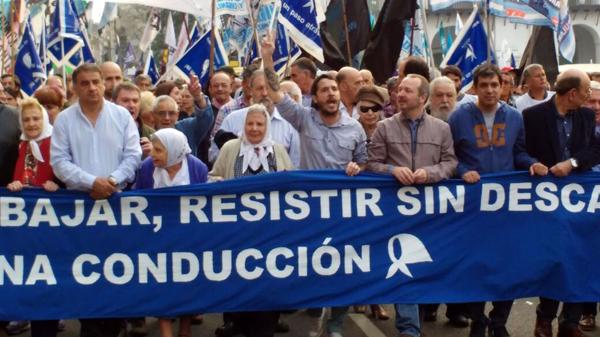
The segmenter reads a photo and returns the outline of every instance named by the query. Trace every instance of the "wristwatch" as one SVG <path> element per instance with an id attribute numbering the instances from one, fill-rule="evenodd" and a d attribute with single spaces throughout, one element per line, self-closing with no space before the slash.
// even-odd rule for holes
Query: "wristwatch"
<path id="1" fill-rule="evenodd" d="M 576 159 L 575 158 L 571 158 L 569 159 L 571 164 L 573 168 L 578 168 L 578 163 Z"/>

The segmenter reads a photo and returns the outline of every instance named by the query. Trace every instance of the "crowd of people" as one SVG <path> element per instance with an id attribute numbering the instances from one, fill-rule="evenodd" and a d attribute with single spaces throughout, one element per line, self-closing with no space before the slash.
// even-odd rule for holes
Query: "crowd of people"
<path id="1" fill-rule="evenodd" d="M 485 63 L 474 71 L 472 87 L 461 91 L 463 75 L 458 67 L 446 66 L 436 78 L 425 61 L 414 56 L 399 60 L 397 72 L 379 87 L 368 70 L 347 67 L 322 72 L 309 58 L 300 58 L 291 65 L 291 75 L 282 81 L 273 69 L 274 39 L 268 34 L 261 43 L 262 63 L 249 64 L 238 77 L 229 67 L 217 70 L 211 77 L 204 91 L 195 75 L 188 81 L 165 81 L 154 86 L 148 76 L 141 74 L 126 82 L 119 66 L 112 62 L 80 65 L 67 80 L 54 75 L 29 98 L 21 98 L 19 79 L 10 74 L 2 76 L 0 91 L 0 184 L 13 193 L 32 186 L 52 192 L 62 188 L 88 192 L 92 198 L 103 199 L 126 189 L 149 189 L 202 183 L 289 170 L 339 169 L 354 177 L 364 171 L 391 176 L 403 185 L 429 184 L 456 177 L 470 184 L 478 183 L 482 174 L 526 170 L 532 175 L 564 177 L 573 173 L 600 169 L 600 79 L 575 69 L 560 73 L 551 91 L 542 65 L 530 64 L 522 72 Z M 495 301 L 491 313 L 485 314 L 485 303 L 450 303 L 445 314 L 453 327 L 470 327 L 469 337 L 509 337 L 506 327 L 513 301 Z M 221 337 L 242 334 L 249 337 L 269 337 L 288 328 L 277 311 L 223 313 L 223 325 L 215 332 Z M 395 324 L 401 337 L 420 337 L 424 322 L 437 320 L 438 304 L 395 304 Z M 557 337 L 578 337 L 595 327 L 596 303 L 564 303 Z M 315 324 L 305 329 L 308 336 L 341 337 L 348 307 L 333 307 L 327 316 L 324 309 L 307 309 Z M 123 327 L 123 319 L 81 319 L 81 337 L 116 337 Z M 535 337 L 552 337 L 552 322 L 557 316 L 559 301 L 541 297 L 534 329 Z M 60 321 L 31 321 L 32 337 L 56 337 Z M 390 316 L 380 304 L 357 304 L 353 309 L 358 312 L 370 310 L 374 319 L 388 320 Z M 180 317 L 178 337 L 190 337 L 190 324 L 202 318 L 196 312 Z M 24 322 L 1 322 L 0 334 L 22 332 Z M 134 337 L 146 335 L 144 318 L 129 319 Z M 172 337 L 172 317 L 162 317 L 159 321 L 161 337 Z"/>

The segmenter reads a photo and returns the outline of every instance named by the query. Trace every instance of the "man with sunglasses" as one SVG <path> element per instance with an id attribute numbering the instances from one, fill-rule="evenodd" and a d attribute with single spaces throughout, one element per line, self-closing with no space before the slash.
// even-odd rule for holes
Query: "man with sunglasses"
<path id="1" fill-rule="evenodd" d="M 415 74 L 409 74 L 398 85 L 397 101 L 396 106 L 398 113 L 391 117 L 384 120 L 378 124 L 368 149 L 368 157 L 367 170 L 377 173 L 391 175 L 402 185 L 433 183 L 452 177 L 456 169 L 457 161 L 454 153 L 452 135 L 448 124 L 425 113 L 425 107 L 429 94 L 429 83 L 423 76 Z M 419 309 L 417 304 L 396 304 L 396 325 L 401 337 L 419 337 L 421 333 L 419 318 Z"/>

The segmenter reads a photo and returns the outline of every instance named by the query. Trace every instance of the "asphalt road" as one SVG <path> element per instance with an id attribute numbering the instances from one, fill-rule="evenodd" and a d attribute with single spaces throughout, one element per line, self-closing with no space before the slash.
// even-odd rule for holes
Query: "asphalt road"
<path id="1" fill-rule="evenodd" d="M 394 326 L 392 306 L 387 305 L 386 310 L 392 315 L 392 319 L 385 321 L 378 321 L 365 314 L 356 314 L 351 310 L 345 322 L 343 334 L 344 337 L 389 337 L 399 335 Z M 515 301 L 508 325 L 508 329 L 512 337 L 533 337 L 533 330 L 535 319 L 535 307 L 538 299 L 522 299 Z M 454 328 L 449 326 L 444 316 L 445 307 L 441 306 L 438 313 L 438 321 L 424 324 L 423 330 L 427 337 L 468 337 L 468 328 Z M 283 315 L 284 320 L 290 325 L 291 331 L 287 333 L 275 335 L 279 337 L 308 337 L 308 328 L 312 319 L 303 311 L 298 311 L 292 314 Z M 221 314 L 206 314 L 202 324 L 192 326 L 192 337 L 213 337 L 215 329 L 221 324 Z M 67 330 L 60 333 L 58 337 L 79 337 L 79 323 L 75 320 L 67 320 Z M 159 337 L 158 324 L 156 318 L 147 318 L 147 324 L 149 332 L 148 337 Z M 585 335 L 591 337 L 600 337 L 600 327 L 591 332 L 586 332 Z M 15 336 L 20 337 L 29 337 L 29 332 L 25 332 Z M 557 324 L 555 320 L 554 325 L 555 331 Z M 176 336 L 176 329 L 174 335 Z"/>

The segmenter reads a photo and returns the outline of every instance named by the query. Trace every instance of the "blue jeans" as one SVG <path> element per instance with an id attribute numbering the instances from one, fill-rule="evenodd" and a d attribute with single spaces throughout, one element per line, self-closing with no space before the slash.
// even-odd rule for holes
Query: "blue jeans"
<path id="1" fill-rule="evenodd" d="M 417 304 L 395 304 L 395 325 L 398 330 L 400 334 L 404 334 L 409 335 L 413 337 L 419 337 L 421 332 L 420 330 L 420 326 L 419 309 Z"/>

